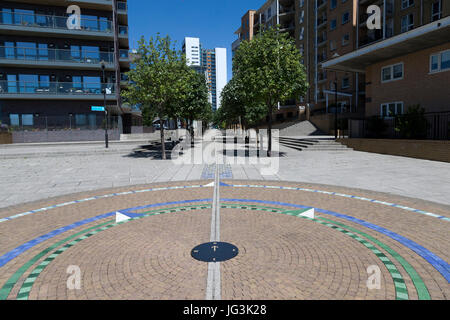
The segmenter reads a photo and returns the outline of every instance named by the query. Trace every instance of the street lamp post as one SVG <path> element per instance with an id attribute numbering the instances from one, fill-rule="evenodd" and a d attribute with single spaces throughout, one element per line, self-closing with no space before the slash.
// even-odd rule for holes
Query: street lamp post
<path id="1" fill-rule="evenodd" d="M 104 61 L 101 62 L 102 76 L 102 92 L 104 96 L 104 112 L 105 136 L 105 148 L 107 149 L 109 148 L 108 143 L 109 145 L 108 129 L 108 125 L 106 103 L 106 89 L 105 85 L 106 83 L 105 70 L 106 66 Z"/>
<path id="2" fill-rule="evenodd" d="M 335 138 L 337 141 L 338 137 L 338 108 L 337 104 L 338 96 L 338 85 L 337 74 L 337 70 L 333 70 L 335 71 Z M 334 59 L 339 57 L 340 55 L 337 53 L 335 53 L 332 58 Z"/>
<path id="3" fill-rule="evenodd" d="M 335 71 L 335 138 L 337 141 L 338 137 L 338 110 L 337 103 L 338 93 L 337 88 L 338 84 L 337 77 L 337 71 Z"/>

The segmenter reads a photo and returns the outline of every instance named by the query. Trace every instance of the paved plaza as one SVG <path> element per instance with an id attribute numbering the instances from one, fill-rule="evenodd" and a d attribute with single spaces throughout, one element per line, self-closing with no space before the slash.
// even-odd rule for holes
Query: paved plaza
<path id="1" fill-rule="evenodd" d="M 263 177 L 256 164 L 190 164 L 176 165 L 170 160 L 153 160 L 139 152 L 141 143 L 113 145 L 109 152 L 93 153 L 90 145 L 70 145 L 57 156 L 49 155 L 51 147 L 17 148 L 0 148 L 1 207 L 0 212 L 0 300 L 95 299 L 222 299 L 226 300 L 255 299 L 414 299 L 450 299 L 450 245 L 449 241 L 450 203 L 447 193 L 450 188 L 450 164 L 351 151 L 343 152 L 300 152 L 282 148 L 278 174 Z M 198 261 L 191 256 L 194 247 L 212 241 L 232 243 L 240 252 L 234 259 L 218 263 Z M 373 269 L 380 271 L 377 289 L 367 285 Z M 68 285 L 74 270 L 79 270 L 79 287 L 73 288 Z M 117 213 L 126 217 L 125 221 L 116 221 Z M 315 212 L 312 217 L 304 212 Z"/>

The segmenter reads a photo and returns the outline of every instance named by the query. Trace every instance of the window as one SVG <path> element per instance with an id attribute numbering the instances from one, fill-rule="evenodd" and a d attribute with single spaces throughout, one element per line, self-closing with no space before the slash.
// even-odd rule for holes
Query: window
<path id="1" fill-rule="evenodd" d="M 406 32 L 413 29 L 414 25 L 414 16 L 413 14 L 409 14 L 407 15 L 402 17 L 401 22 L 401 32 Z"/>
<path id="2" fill-rule="evenodd" d="M 85 126 L 87 123 L 87 118 L 85 114 L 76 114 L 75 116 L 75 120 L 76 126 Z"/>
<path id="3" fill-rule="evenodd" d="M 38 85 L 39 80 L 38 75 L 24 74 L 20 74 L 19 77 L 19 89 L 21 93 L 34 93 Z"/>
<path id="4" fill-rule="evenodd" d="M 23 60 L 35 60 L 36 58 L 37 52 L 36 47 L 36 43 L 28 42 L 17 42 L 16 46 L 17 54 L 17 58 Z"/>
<path id="5" fill-rule="evenodd" d="M 30 25 L 34 23 L 34 11 L 30 10 L 16 9 L 14 9 L 14 24 L 25 25 Z"/>
<path id="6" fill-rule="evenodd" d="M 5 42 L 5 57 L 8 59 L 15 59 L 15 52 L 14 43 L 12 42 Z"/>
<path id="7" fill-rule="evenodd" d="M 342 46 L 345 46 L 349 44 L 350 36 L 348 33 L 346 34 L 342 37 Z"/>
<path id="8" fill-rule="evenodd" d="M 403 70 L 404 66 L 403 63 L 400 63 L 382 68 L 381 76 L 382 78 L 382 82 L 388 82 L 390 81 L 403 79 Z"/>
<path id="9" fill-rule="evenodd" d="M 342 80 L 342 89 L 346 89 L 350 87 L 350 81 L 348 77 L 344 78 Z"/>
<path id="10" fill-rule="evenodd" d="M 405 9 L 414 5 L 414 0 L 401 0 L 401 9 Z"/>
<path id="11" fill-rule="evenodd" d="M 349 12 L 345 12 L 342 16 L 342 24 L 345 24 L 349 22 L 350 14 Z"/>
<path id="12" fill-rule="evenodd" d="M 403 102 L 395 102 L 391 103 L 386 103 L 381 105 L 381 116 L 384 117 L 392 117 L 396 115 L 400 115 L 403 114 Z"/>
<path id="13" fill-rule="evenodd" d="M 302 24 L 304 21 L 305 12 L 303 9 L 300 15 L 299 23 Z"/>
<path id="14" fill-rule="evenodd" d="M 38 44 L 38 59 L 42 61 L 47 61 L 49 60 L 49 56 L 48 45 L 46 44 Z"/>
<path id="15" fill-rule="evenodd" d="M 330 51 L 332 51 L 336 50 L 336 41 L 334 40 L 330 40 Z"/>
<path id="16" fill-rule="evenodd" d="M 335 30 L 337 25 L 337 21 L 338 20 L 334 19 L 330 21 L 330 30 Z"/>
<path id="17" fill-rule="evenodd" d="M 7 75 L 8 89 L 8 93 L 17 93 L 17 76 L 15 75 Z"/>
<path id="18" fill-rule="evenodd" d="M 337 4 L 337 0 L 331 0 L 330 3 L 330 8 L 331 10 L 336 8 Z"/>
<path id="19" fill-rule="evenodd" d="M 33 126 L 34 123 L 33 114 L 23 114 L 21 115 L 22 121 L 22 126 Z"/>
<path id="20" fill-rule="evenodd" d="M 10 114 L 10 126 L 18 126 L 20 125 L 19 120 L 19 115 L 17 114 Z"/>
<path id="21" fill-rule="evenodd" d="M 433 4 L 432 2 L 432 15 L 431 20 L 434 21 L 441 19 L 441 0 L 437 1 L 436 0 Z"/>
<path id="22" fill-rule="evenodd" d="M 3 8 L 2 11 L 2 23 L 5 24 L 13 24 L 12 15 L 12 11 L 11 9 Z"/>
<path id="23" fill-rule="evenodd" d="M 443 52 L 431 55 L 430 62 L 430 72 L 437 72 L 450 70 L 450 50 L 448 50 Z"/>

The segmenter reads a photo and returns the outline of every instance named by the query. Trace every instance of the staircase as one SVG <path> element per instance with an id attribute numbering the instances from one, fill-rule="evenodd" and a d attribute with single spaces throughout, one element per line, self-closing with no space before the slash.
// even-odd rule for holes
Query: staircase
<path id="1" fill-rule="evenodd" d="M 348 147 L 337 142 L 332 138 L 305 138 L 283 137 L 279 137 L 278 140 L 280 145 L 293 149 L 300 151 L 351 151 L 354 150 Z"/>
<path id="2" fill-rule="evenodd" d="M 282 136 L 321 136 L 326 135 L 312 123 L 309 121 L 302 121 L 300 122 L 297 121 L 293 122 L 285 122 L 280 124 L 276 124 L 271 128 L 279 130 L 279 135 Z"/>

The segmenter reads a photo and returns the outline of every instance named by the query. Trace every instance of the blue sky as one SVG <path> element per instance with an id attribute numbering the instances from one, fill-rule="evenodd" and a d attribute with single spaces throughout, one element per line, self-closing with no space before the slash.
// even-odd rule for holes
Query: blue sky
<path id="1" fill-rule="evenodd" d="M 208 48 L 222 47 L 227 48 L 228 62 L 228 79 L 231 79 L 231 44 L 237 38 L 234 33 L 240 26 L 241 17 L 250 9 L 258 9 L 266 0 L 144 0 L 128 0 L 129 13 L 130 43 L 131 48 L 137 48 L 137 42 L 142 35 L 148 38 L 158 32 L 163 36 L 168 35 L 173 39 L 177 41 L 177 48 L 181 49 L 184 37 L 188 36 L 200 38 L 203 47 Z"/>

